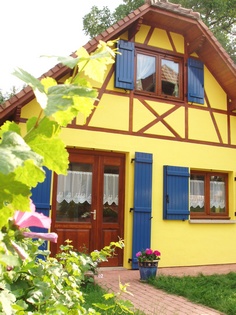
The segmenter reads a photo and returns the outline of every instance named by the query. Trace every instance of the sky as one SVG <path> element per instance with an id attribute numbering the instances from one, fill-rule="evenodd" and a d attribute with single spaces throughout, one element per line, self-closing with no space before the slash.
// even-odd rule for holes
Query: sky
<path id="1" fill-rule="evenodd" d="M 88 42 L 89 37 L 86 37 L 83 31 L 83 16 L 90 12 L 91 7 L 96 4 L 101 10 L 103 6 L 108 6 L 111 11 L 124 2 L 121 0 L 99 0 L 95 1 L 91 0 L 0 0 L 0 10 L 1 14 L 0 23 L 0 36 L 1 40 L 0 51 L 0 89 L 3 94 L 10 91 L 14 85 L 18 90 L 24 83 L 11 74 L 17 68 L 21 68 L 30 73 L 37 78 L 57 64 L 56 59 L 40 57 L 44 55 L 51 56 L 67 56 Z"/>

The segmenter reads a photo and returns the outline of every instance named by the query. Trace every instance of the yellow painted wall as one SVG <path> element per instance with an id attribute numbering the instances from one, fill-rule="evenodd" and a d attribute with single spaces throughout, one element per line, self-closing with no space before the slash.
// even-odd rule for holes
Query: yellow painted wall
<path id="1" fill-rule="evenodd" d="M 133 205 L 133 187 L 134 177 L 133 164 L 130 162 L 136 151 L 153 153 L 153 171 L 152 228 L 151 247 L 161 250 L 162 258 L 160 262 L 160 267 L 169 266 L 179 266 L 213 264 L 228 263 L 235 263 L 236 259 L 236 251 L 232 250 L 235 242 L 236 228 L 236 224 L 192 224 L 188 222 L 163 220 L 163 165 L 185 166 L 193 169 L 216 170 L 229 172 L 230 176 L 229 183 L 229 193 L 230 215 L 231 219 L 235 219 L 234 213 L 235 209 L 235 183 L 233 179 L 236 173 L 236 150 L 218 147 L 161 140 L 99 132 L 94 133 L 90 131 L 65 129 L 63 132 L 63 139 L 70 145 L 86 148 L 101 150 L 124 152 L 127 158 L 126 169 L 125 210 L 125 245 L 124 266 L 128 268 L 131 266 L 126 261 L 131 257 L 132 229 L 132 224 L 133 214 L 129 210 Z"/>
<path id="2" fill-rule="evenodd" d="M 236 252 L 235 248 L 236 234 L 236 224 L 207 223 L 194 224 L 187 221 L 177 221 L 163 220 L 163 165 L 182 166 L 192 169 L 222 171 L 229 173 L 229 209 L 231 220 L 235 220 L 236 202 L 236 183 L 234 179 L 236 175 L 236 152 L 235 148 L 227 146 L 229 137 L 232 145 L 236 145 L 236 116 L 227 117 L 227 96 L 207 68 L 205 66 L 205 89 L 209 104 L 193 106 L 190 104 L 166 102 L 162 99 L 155 99 L 147 98 L 146 103 L 153 111 L 144 106 L 140 100 L 134 96 L 132 107 L 132 136 L 130 132 L 130 92 L 114 88 L 114 74 L 106 89 L 117 93 L 105 93 L 95 111 L 89 124 L 89 128 L 105 128 L 104 132 L 99 131 L 63 128 L 62 137 L 67 146 L 96 150 L 120 152 L 126 154 L 125 205 L 124 238 L 125 242 L 124 257 L 124 267 L 130 268 L 128 261 L 132 252 L 132 227 L 133 213 L 128 210 L 133 207 L 134 164 L 130 162 L 136 152 L 145 152 L 153 154 L 152 234 L 151 239 L 152 248 L 160 250 L 162 254 L 160 267 L 236 263 Z M 162 49 L 173 50 L 166 32 L 156 28 L 148 44 Z M 22 118 L 27 118 L 39 112 L 39 108 L 36 102 L 32 101 L 22 109 Z M 171 33 L 174 45 L 178 53 L 184 53 L 184 38 L 178 34 Z M 134 39 L 139 43 L 143 43 L 150 29 L 149 26 L 142 25 Z M 137 133 L 154 120 L 159 120 L 156 124 L 145 130 L 143 136 Z M 209 107 L 217 109 L 217 113 L 210 114 Z M 76 123 L 80 125 L 85 122 L 79 116 Z M 228 135 L 227 121 L 230 121 L 231 130 Z M 159 119 L 175 107 L 171 114 Z M 184 141 L 187 129 L 189 141 Z M 121 38 L 127 39 L 129 34 L 125 33 Z M 216 133 L 216 125 L 219 131 L 220 137 Z M 188 118 L 188 123 L 186 126 L 186 114 Z M 176 139 L 175 132 L 180 138 Z M 175 133 L 168 128 L 169 125 Z M 101 86 L 94 84 L 97 88 Z"/>

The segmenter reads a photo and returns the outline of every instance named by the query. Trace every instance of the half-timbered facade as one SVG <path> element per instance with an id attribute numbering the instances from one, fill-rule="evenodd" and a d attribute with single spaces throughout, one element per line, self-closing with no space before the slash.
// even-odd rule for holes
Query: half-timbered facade
<path id="1" fill-rule="evenodd" d="M 50 248 L 55 254 L 60 244 L 70 238 L 76 248 L 98 249 L 121 237 L 125 240 L 125 248 L 106 265 L 137 268 L 136 252 L 147 247 L 160 250 L 163 255 L 159 266 L 185 266 L 236 263 L 235 242 L 236 238 L 236 68 L 233 62 L 201 20 L 199 14 L 167 1 L 151 0 L 136 10 L 85 45 L 89 53 L 95 49 L 99 40 L 105 41 L 119 38 L 118 47 L 121 54 L 117 56 L 115 64 L 109 68 L 102 84 L 93 83 L 99 93 L 99 99 L 86 123 L 80 115 L 62 130 L 62 136 L 67 146 L 70 158 L 70 164 L 67 176 L 48 175 L 46 181 L 33 192 L 38 211 L 48 211 L 52 217 L 52 230 L 59 234 L 58 245 Z M 24 127 L 26 120 L 39 112 L 39 107 L 30 88 L 27 87 L 4 105 L 0 112 L 0 120 L 13 119 Z M 57 65 L 44 75 L 61 80 L 70 72 L 67 68 Z"/>

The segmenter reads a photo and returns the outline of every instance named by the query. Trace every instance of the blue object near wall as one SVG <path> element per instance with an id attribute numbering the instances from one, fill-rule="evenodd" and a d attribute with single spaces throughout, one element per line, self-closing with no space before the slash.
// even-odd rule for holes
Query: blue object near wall
<path id="1" fill-rule="evenodd" d="M 163 200 L 163 218 L 170 220 L 188 220 L 189 214 L 189 169 L 186 167 L 164 166 L 164 186 L 163 193 L 164 191 Z"/>
<path id="2" fill-rule="evenodd" d="M 115 72 L 115 87 L 117 88 L 121 88 L 127 90 L 133 90 L 134 88 L 134 51 L 135 49 L 134 44 L 135 43 L 122 40 L 119 40 L 117 46 L 119 54 L 116 55 Z"/>
<path id="3" fill-rule="evenodd" d="M 188 58 L 188 101 L 191 102 L 202 104 L 204 104 L 204 65 L 200 60 L 192 58 Z"/>
<path id="4" fill-rule="evenodd" d="M 139 263 L 140 281 L 146 281 L 151 277 L 156 277 L 157 272 L 158 268 L 158 261 L 147 261 L 145 262 Z"/>
<path id="5" fill-rule="evenodd" d="M 135 155 L 134 196 L 133 221 L 133 231 L 132 254 L 132 269 L 138 269 L 138 261 L 136 255 L 137 251 L 143 250 L 150 247 L 151 231 L 151 218 L 152 207 L 151 209 L 152 201 L 152 154 L 146 153 L 136 152 Z"/>
<path id="6" fill-rule="evenodd" d="M 46 168 L 44 168 L 46 177 L 44 181 L 45 182 L 40 183 L 34 188 L 31 190 L 32 194 L 31 198 L 36 207 L 36 212 L 41 213 L 42 213 L 46 216 L 50 217 L 50 208 L 51 210 L 50 202 L 51 182 L 51 171 Z M 29 229 L 34 232 L 46 233 L 48 230 L 43 228 L 33 227 Z M 47 242 L 45 242 L 45 246 L 41 246 L 41 249 L 47 249 Z"/>

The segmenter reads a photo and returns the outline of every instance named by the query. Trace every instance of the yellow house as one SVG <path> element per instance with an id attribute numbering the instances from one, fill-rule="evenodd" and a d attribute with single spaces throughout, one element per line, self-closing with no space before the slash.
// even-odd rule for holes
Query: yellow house
<path id="1" fill-rule="evenodd" d="M 136 252 L 149 247 L 161 251 L 160 267 L 224 264 L 236 263 L 236 66 L 202 21 L 198 13 L 167 1 L 149 0 L 142 6 L 83 46 L 90 52 L 94 51 L 100 39 L 106 41 L 119 38 L 118 48 L 122 55 L 117 55 L 115 65 L 109 67 L 103 84 L 93 84 L 98 89 L 100 102 L 96 103 L 92 113 L 85 123 L 79 116 L 63 129 L 62 136 L 68 148 L 70 163 L 67 177 L 48 173 L 47 180 L 32 192 L 38 211 L 49 211 L 52 218 L 52 231 L 57 232 L 59 236 L 58 244 L 51 248 L 53 255 L 66 239 L 71 239 L 78 250 L 85 248 L 89 250 L 99 249 L 120 237 L 125 240 L 125 248 L 107 263 L 108 266 L 120 266 L 137 269 Z M 0 110 L 0 122 L 10 119 L 17 121 L 23 127 L 28 118 L 38 113 L 39 107 L 31 90 L 28 86 L 7 102 Z M 69 74 L 69 69 L 58 64 L 46 74 L 60 81 Z"/>

